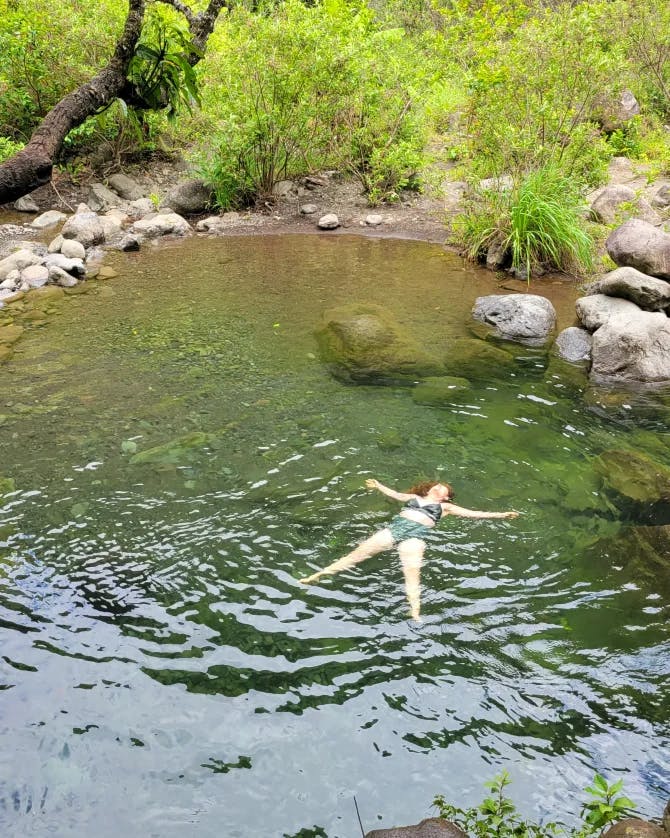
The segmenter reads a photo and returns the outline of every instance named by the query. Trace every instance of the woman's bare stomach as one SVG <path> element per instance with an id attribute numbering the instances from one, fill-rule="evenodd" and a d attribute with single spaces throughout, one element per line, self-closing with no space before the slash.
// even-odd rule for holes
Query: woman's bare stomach
<path id="1" fill-rule="evenodd" d="M 430 516 L 417 510 L 409 509 L 403 509 L 399 514 L 400 516 L 409 520 L 427 527 L 434 527 L 435 523 Z"/>

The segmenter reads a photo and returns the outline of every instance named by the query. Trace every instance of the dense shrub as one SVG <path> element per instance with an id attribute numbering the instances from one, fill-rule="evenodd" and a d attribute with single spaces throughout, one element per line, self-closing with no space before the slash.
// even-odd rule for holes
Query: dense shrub
<path id="1" fill-rule="evenodd" d="M 204 68 L 203 113 L 194 125 L 201 147 L 196 157 L 198 170 L 214 187 L 220 207 L 233 206 L 253 198 L 266 199 L 277 181 L 324 167 L 336 167 L 358 177 L 373 201 L 393 198 L 409 181 L 419 165 L 425 140 L 424 119 L 419 92 L 426 84 L 427 67 L 400 30 L 379 30 L 367 5 L 336 0 L 308 6 L 296 0 L 288 0 L 260 16 L 238 7 L 219 30 Z"/>

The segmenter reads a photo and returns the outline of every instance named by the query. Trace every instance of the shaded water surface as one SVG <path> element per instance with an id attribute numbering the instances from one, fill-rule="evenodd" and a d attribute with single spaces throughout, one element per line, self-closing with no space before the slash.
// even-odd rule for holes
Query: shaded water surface
<path id="1" fill-rule="evenodd" d="M 657 397 L 615 397 L 585 390 L 581 375 L 535 351 L 521 351 L 514 366 L 475 380 L 467 396 L 440 407 L 414 403 L 410 388 L 342 385 L 320 363 L 313 332 L 324 308 L 354 301 L 384 304 L 429 350 L 444 354 L 465 329 L 473 298 L 497 291 L 493 280 L 426 243 L 311 236 L 197 240 L 115 258 L 121 276 L 55 303 L 46 323 L 35 319 L 0 372 L 0 476 L 16 485 L 0 499 L 0 818 L 4 835 L 259 836 L 358 835 L 354 795 L 366 829 L 427 817 L 436 792 L 463 806 L 481 799 L 484 782 L 505 766 L 513 777 L 512 795 L 526 815 L 575 817 L 580 790 L 597 770 L 624 780 L 646 815 L 658 815 L 670 782 L 669 566 L 630 549 L 630 525 L 668 523 L 665 509 L 632 507 L 604 489 L 593 462 L 605 449 L 634 449 L 668 466 L 668 411 Z M 333 560 L 392 515 L 395 504 L 362 489 L 367 475 L 403 489 L 415 478 L 435 475 L 453 483 L 464 507 L 522 510 L 517 521 L 447 521 L 431 539 L 424 574 L 424 625 L 408 623 L 399 564 L 391 552 L 306 590 L 295 579 Z M 551 289 L 567 326 L 574 293 L 558 286 Z"/>

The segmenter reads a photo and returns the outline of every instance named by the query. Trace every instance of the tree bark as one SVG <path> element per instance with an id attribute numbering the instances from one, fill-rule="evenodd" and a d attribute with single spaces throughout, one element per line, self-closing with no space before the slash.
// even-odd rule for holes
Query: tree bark
<path id="1" fill-rule="evenodd" d="M 127 71 L 141 33 L 147 0 L 129 0 L 129 8 L 123 30 L 109 63 L 95 77 L 61 99 L 43 119 L 24 148 L 0 165 L 0 204 L 11 202 L 41 186 L 50 182 L 55 160 L 69 131 L 109 104 L 127 89 Z M 160 0 L 182 12 L 188 21 L 194 43 L 202 52 L 213 29 L 219 12 L 226 4 L 226 0 L 211 0 L 206 10 L 196 15 L 179 0 Z M 193 55 L 193 64 L 200 59 Z"/>

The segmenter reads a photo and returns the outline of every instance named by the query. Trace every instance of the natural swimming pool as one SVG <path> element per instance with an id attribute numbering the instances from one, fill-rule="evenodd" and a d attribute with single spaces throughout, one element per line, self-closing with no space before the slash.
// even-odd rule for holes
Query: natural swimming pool
<path id="1" fill-rule="evenodd" d="M 16 489 L 0 499 L 0 823 L 9 835 L 107 835 L 348 836 L 358 834 L 354 795 L 366 829 L 425 818 L 436 792 L 462 805 L 481 800 L 484 782 L 505 766 L 513 776 L 512 795 L 528 816 L 576 816 L 579 793 L 596 771 L 625 779 L 627 791 L 648 817 L 660 813 L 670 781 L 670 566 L 631 551 L 630 524 L 667 524 L 664 507 L 635 508 L 605 490 L 593 461 L 607 449 L 638 450 L 668 467 L 668 410 L 660 396 L 610 396 L 584 387 L 579 375 L 536 350 L 520 351 L 512 369 L 489 369 L 466 396 L 438 406 L 415 403 L 410 387 L 345 385 L 333 379 L 321 363 L 313 332 L 324 309 L 357 300 L 386 306 L 420 342 L 442 353 L 467 332 L 467 316 L 476 295 L 496 292 L 494 280 L 431 244 L 338 236 L 253 236 L 180 242 L 114 258 L 119 277 L 56 302 L 47 318 L 33 317 L 10 362 L 0 366 L 0 478 L 12 478 Z M 401 489 L 422 475 L 449 479 L 464 507 L 522 510 L 516 522 L 448 520 L 430 543 L 424 570 L 423 627 L 408 624 L 401 572 L 393 553 L 375 559 L 308 590 L 294 579 L 331 561 L 389 518 L 397 506 L 362 488 L 368 475 Z M 555 288 L 562 319 L 569 318 L 572 291 Z"/>

